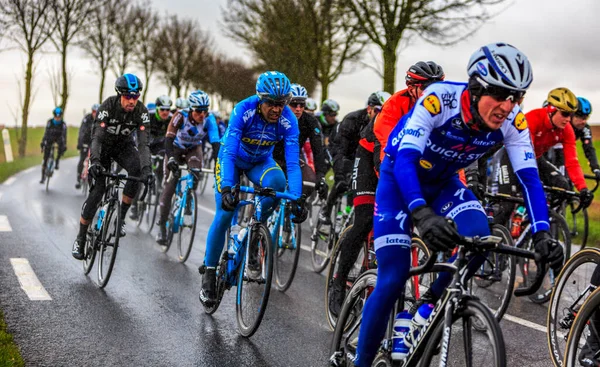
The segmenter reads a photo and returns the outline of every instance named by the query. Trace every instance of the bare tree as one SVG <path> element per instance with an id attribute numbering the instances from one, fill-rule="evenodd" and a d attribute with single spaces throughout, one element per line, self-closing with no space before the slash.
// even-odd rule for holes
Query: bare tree
<path id="1" fill-rule="evenodd" d="M 135 7 L 135 12 L 134 17 L 138 23 L 137 33 L 139 34 L 139 38 L 135 45 L 136 47 L 136 55 L 135 62 L 144 70 L 144 79 L 145 83 L 141 101 L 146 101 L 146 97 L 152 75 L 155 69 L 155 53 L 158 52 L 156 39 L 158 34 L 160 21 L 158 14 L 156 14 L 149 3 L 144 3 Z"/>
<path id="2" fill-rule="evenodd" d="M 55 65 L 53 65 L 47 69 L 48 79 L 52 96 L 53 101 L 55 106 L 59 106 L 59 102 L 61 94 L 61 71 L 59 67 Z"/>
<path id="3" fill-rule="evenodd" d="M 116 43 L 114 33 L 114 25 L 119 17 L 124 2 L 117 0 L 103 0 L 92 12 L 91 17 L 91 21 L 85 28 L 83 37 L 80 46 L 95 62 L 100 73 L 101 79 L 99 89 L 99 103 L 103 102 L 103 95 L 106 76 L 106 73 L 114 58 L 115 54 L 114 50 Z"/>
<path id="4" fill-rule="evenodd" d="M 60 94 L 61 100 L 59 106 L 66 110 L 67 103 L 69 95 L 69 75 L 67 63 L 67 56 L 69 47 L 84 28 L 89 21 L 95 2 L 91 0 L 55 0 L 53 8 L 53 16 L 56 23 L 56 29 L 51 40 L 54 46 L 61 56 L 61 79 L 59 79 Z"/>
<path id="5" fill-rule="evenodd" d="M 201 55 L 210 55 L 210 49 L 212 42 L 209 34 L 199 29 L 197 24 L 190 20 L 181 20 L 176 16 L 170 16 L 163 24 L 158 34 L 156 43 L 162 46 L 162 52 L 156 55 L 155 67 L 157 71 L 161 74 L 161 78 L 165 83 L 169 89 L 173 88 L 177 96 L 181 96 L 182 91 L 189 89 L 193 78 L 195 83 L 199 82 L 198 76 L 201 65 L 198 60 L 202 60 Z"/>
<path id="6" fill-rule="evenodd" d="M 418 36 L 427 42 L 438 45 L 452 45 L 473 34 L 482 24 L 493 16 L 488 11 L 488 7 L 502 3 L 506 0 L 450 0 L 446 1 L 428 0 L 340 0 L 354 18 L 364 34 L 381 49 L 383 61 L 383 89 L 393 94 L 395 88 L 396 66 L 399 45 L 414 35 Z"/>
<path id="7" fill-rule="evenodd" d="M 114 29 L 115 48 L 113 49 L 116 54 L 113 63 L 113 70 L 116 77 L 124 74 L 132 61 L 132 56 L 135 50 L 135 46 L 139 39 L 138 28 L 140 24 L 140 20 L 135 18 L 134 15 L 137 12 L 134 6 L 130 3 L 126 1 L 121 3 L 121 7 L 117 15 L 116 21 L 113 25 Z"/>
<path id="8" fill-rule="evenodd" d="M 32 85 L 34 62 L 35 55 L 50 37 L 56 26 L 55 20 L 51 17 L 51 8 L 53 4 L 53 0 L 0 0 L 0 9 L 3 19 L 7 20 L 8 28 L 6 34 L 26 54 L 27 58 L 25 70 L 24 93 L 23 97 L 21 135 L 19 142 L 19 156 L 25 156 L 27 139 L 27 130 L 30 107 L 32 99 Z"/>
<path id="9" fill-rule="evenodd" d="M 210 85 L 207 89 L 213 93 L 220 95 L 222 99 L 235 103 L 246 98 L 255 93 L 255 85 L 258 72 L 247 66 L 242 61 L 234 60 L 228 60 L 222 56 L 215 56 L 212 64 L 213 68 L 211 75 Z M 228 77 L 223 77 L 225 75 Z"/>

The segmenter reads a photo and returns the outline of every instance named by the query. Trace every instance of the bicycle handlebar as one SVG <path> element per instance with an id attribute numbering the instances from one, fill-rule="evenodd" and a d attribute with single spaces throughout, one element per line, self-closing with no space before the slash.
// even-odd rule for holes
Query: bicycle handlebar
<path id="1" fill-rule="evenodd" d="M 146 181 L 141 178 L 133 176 L 129 176 L 125 174 L 115 174 L 111 172 L 103 172 L 105 173 L 101 173 L 101 177 L 105 177 L 111 179 L 119 181 L 123 180 L 126 181 L 132 181 L 137 182 L 144 183 L 144 190 L 142 194 L 138 200 L 139 200 L 143 201 L 145 198 L 147 194 L 148 190 L 148 186 L 149 186 Z"/>
<path id="2" fill-rule="evenodd" d="M 291 201 L 300 202 L 305 200 L 305 197 L 303 195 L 298 197 L 288 192 L 280 192 L 268 187 L 262 188 L 255 188 L 246 186 L 236 185 L 232 188 L 232 193 L 235 197 L 237 192 L 241 192 L 259 195 L 262 196 L 280 199 L 286 199 Z"/>

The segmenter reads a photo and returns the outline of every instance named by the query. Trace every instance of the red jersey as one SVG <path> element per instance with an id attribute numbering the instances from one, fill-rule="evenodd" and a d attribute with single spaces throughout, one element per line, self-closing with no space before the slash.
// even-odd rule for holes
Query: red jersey
<path id="1" fill-rule="evenodd" d="M 575 187 L 580 191 L 587 187 L 580 164 L 579 165 L 576 149 L 576 141 L 574 131 L 569 122 L 564 129 L 555 128 L 551 122 L 547 111 L 544 107 L 530 111 L 525 115 L 531 136 L 536 158 L 541 156 L 557 143 L 562 143 L 566 170 Z"/>

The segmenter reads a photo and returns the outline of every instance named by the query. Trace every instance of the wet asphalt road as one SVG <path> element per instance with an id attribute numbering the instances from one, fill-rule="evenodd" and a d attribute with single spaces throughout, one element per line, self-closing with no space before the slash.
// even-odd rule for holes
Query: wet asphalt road
<path id="1" fill-rule="evenodd" d="M 129 223 L 127 236 L 121 241 L 114 272 L 106 289 L 102 290 L 95 285 L 96 268 L 87 276 L 83 275 L 81 263 L 70 256 L 71 246 L 78 230 L 78 219 L 84 195 L 74 189 L 76 159 L 61 161 L 61 168 L 52 179 L 49 193 L 39 183 L 39 167 L 21 173 L 0 186 L 0 216 L 6 216 L 13 231 L 0 231 L 0 302 L 8 327 L 20 348 L 27 365 L 38 366 L 327 366 L 331 334 L 324 315 L 324 276 L 313 272 L 308 252 L 302 250 L 298 273 L 291 288 L 285 293 L 272 290 L 265 318 L 256 334 L 248 339 L 238 335 L 235 317 L 235 288 L 227 293 L 219 309 L 213 316 L 205 315 L 198 299 L 201 278 L 196 269 L 202 263 L 207 232 L 213 217 L 214 197 L 209 188 L 199 200 L 200 209 L 195 243 L 190 257 L 185 264 L 178 263 L 173 247 L 168 254 L 163 254 L 151 235 Z M 546 308 L 521 299 L 513 299 L 507 314 L 517 317 L 517 322 L 505 320 L 501 323 L 506 345 L 509 366 L 551 366 L 544 332 L 537 330 L 545 325 Z M 26 258 L 52 300 L 31 301 L 22 289 L 11 264 L 10 258 Z M 309 234 L 304 232 L 303 245 L 310 246 Z M 523 326 L 519 318 L 538 325 Z"/>

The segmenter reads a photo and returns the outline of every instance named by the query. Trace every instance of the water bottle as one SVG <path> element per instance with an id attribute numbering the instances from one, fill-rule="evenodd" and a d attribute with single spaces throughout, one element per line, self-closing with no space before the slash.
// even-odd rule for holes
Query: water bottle
<path id="1" fill-rule="evenodd" d="M 406 345 L 404 341 L 405 337 L 409 331 L 412 317 L 412 315 L 406 310 L 397 314 L 394 323 L 394 331 L 392 339 L 392 351 L 391 356 L 394 361 L 406 359 L 409 349 Z"/>
<path id="2" fill-rule="evenodd" d="M 338 234 L 341 230 L 341 228 L 343 224 L 343 212 L 341 211 L 339 211 L 336 216 L 335 223 L 335 233 Z"/>
<path id="3" fill-rule="evenodd" d="M 525 208 L 521 205 L 519 206 L 518 206 L 513 215 L 512 221 L 511 224 L 511 236 L 514 238 L 518 238 L 521 232 L 521 226 L 524 214 L 525 214 Z"/>
<path id="4" fill-rule="evenodd" d="M 406 335 L 404 339 L 404 344 L 409 350 L 413 345 L 419 334 L 421 329 L 431 314 L 434 308 L 433 304 L 426 303 L 420 306 L 412 320 L 410 324 L 410 329 Z"/>
<path id="5" fill-rule="evenodd" d="M 228 251 L 229 255 L 235 255 L 235 254 L 239 248 L 239 243 L 238 237 L 240 233 L 240 231 L 242 227 L 236 224 L 230 228 L 230 246 L 228 247 Z"/>

